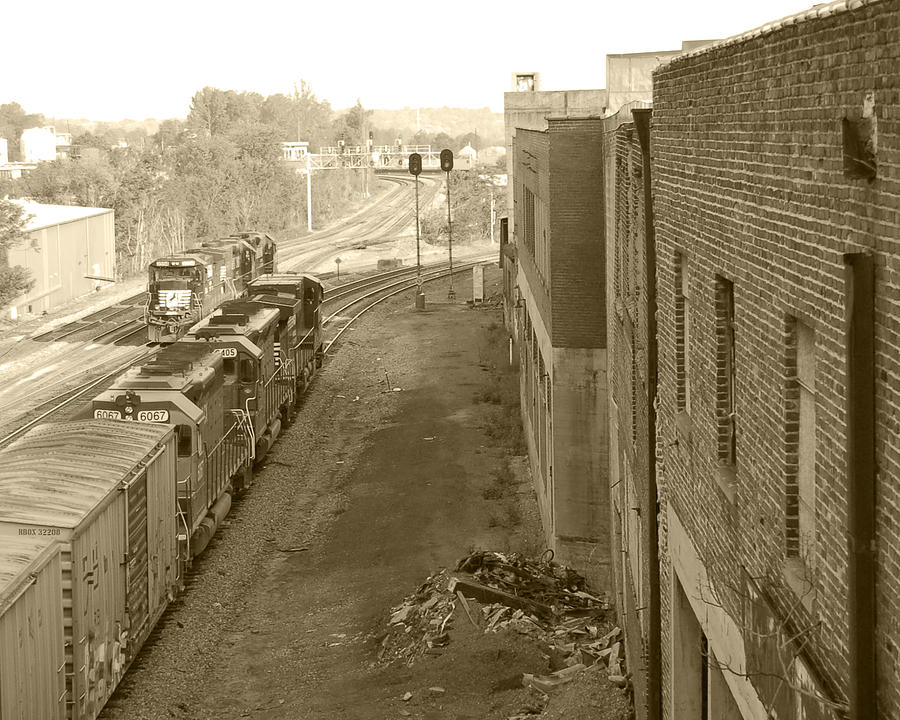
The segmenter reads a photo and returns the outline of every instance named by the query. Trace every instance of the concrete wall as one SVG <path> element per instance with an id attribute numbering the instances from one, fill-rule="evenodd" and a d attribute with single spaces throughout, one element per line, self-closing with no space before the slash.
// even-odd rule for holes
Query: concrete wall
<path id="1" fill-rule="evenodd" d="M 652 71 L 660 65 L 681 54 L 681 50 L 620 54 L 606 55 L 606 72 L 608 96 L 608 112 L 615 113 L 624 105 L 633 101 L 651 101 L 653 88 Z"/>
<path id="2" fill-rule="evenodd" d="M 882 717 L 900 716 L 900 685 L 896 681 L 897 649 L 900 645 L 900 533 L 895 517 L 900 506 L 900 450 L 895 421 L 900 409 L 900 352 L 900 1 L 884 0 L 847 5 L 840 2 L 675 60 L 659 68 L 654 76 L 653 147 L 659 302 L 660 386 L 658 441 L 664 470 L 661 525 L 663 648 L 672 647 L 675 618 L 667 589 L 678 576 L 717 657 L 747 664 L 750 681 L 728 681 L 745 717 L 762 717 L 759 703 L 775 702 L 780 717 L 793 718 L 800 705 L 807 717 L 831 717 L 828 708 L 790 689 L 774 700 L 775 689 L 763 673 L 784 674 L 772 649 L 751 632 L 750 609 L 772 629 L 772 642 L 793 634 L 802 645 L 803 677 L 840 702 L 848 693 L 847 527 L 846 394 L 844 319 L 847 304 L 844 253 L 868 252 L 875 262 L 875 376 L 877 480 L 877 655 L 879 712 Z M 799 457 L 790 391 L 797 383 L 789 326 L 793 317 L 813 329 L 815 364 L 815 453 Z M 721 317 L 717 317 L 716 276 L 733 282 L 736 461 L 731 467 L 716 460 L 721 455 Z M 811 465 L 815 484 L 813 550 L 804 558 L 789 558 L 790 536 L 796 532 L 796 478 L 798 461 Z M 679 407 L 678 251 L 686 256 L 691 359 L 684 374 L 690 386 L 691 410 Z M 876 153 L 877 177 L 866 179 L 846 166 L 848 126 Z M 664 707 L 671 718 L 678 678 L 675 656 L 664 651 Z M 745 573 L 761 584 L 758 592 L 749 588 Z"/>

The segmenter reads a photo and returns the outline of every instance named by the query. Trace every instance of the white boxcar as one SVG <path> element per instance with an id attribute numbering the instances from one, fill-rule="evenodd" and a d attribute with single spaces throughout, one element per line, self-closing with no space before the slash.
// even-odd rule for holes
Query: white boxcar
<path id="1" fill-rule="evenodd" d="M 0 544 L 0 720 L 66 720 L 65 662 L 60 544 L 48 537 L 6 538 Z"/>
<path id="2" fill-rule="evenodd" d="M 74 720 L 96 718 L 180 583 L 180 570 L 176 539 L 175 439 L 173 426 L 102 420 L 40 425 L 0 453 L 0 545 L 9 537 L 49 537 L 62 543 L 62 574 L 68 716 Z"/>

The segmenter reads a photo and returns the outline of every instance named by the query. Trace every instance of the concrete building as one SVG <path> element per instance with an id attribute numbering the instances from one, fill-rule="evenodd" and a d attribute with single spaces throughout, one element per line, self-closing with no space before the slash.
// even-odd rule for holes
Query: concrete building
<path id="1" fill-rule="evenodd" d="M 541 90 L 539 73 L 525 72 L 512 74 L 512 91 L 504 94 L 508 173 L 507 200 L 509 247 L 502 247 L 505 281 L 516 289 L 506 296 L 504 313 L 522 358 L 522 402 L 535 482 L 548 544 L 603 587 L 611 590 L 608 444 L 606 246 L 608 209 L 604 206 L 608 183 L 604 170 L 603 119 L 611 114 L 608 89 L 555 91 Z M 662 59 L 682 53 L 678 51 L 612 56 L 608 62 L 616 88 L 616 102 L 649 92 L 650 72 Z"/>
<path id="2" fill-rule="evenodd" d="M 116 271 L 114 212 L 110 209 L 49 205 L 24 202 L 25 214 L 31 216 L 26 227 L 30 239 L 8 250 L 8 262 L 10 266 L 20 265 L 26 268 L 35 284 L 29 292 L 13 301 L 9 309 L 10 316 L 14 319 L 24 313 L 38 313 L 50 310 L 70 300 L 95 290 L 102 282 L 114 280 Z"/>
<path id="3" fill-rule="evenodd" d="M 693 51 L 718 41 L 714 40 L 697 40 L 693 41 L 683 41 L 681 49 L 677 50 L 614 54 L 606 54 L 606 81 L 608 114 L 615 114 L 626 104 L 636 101 L 652 101 L 652 73 L 660 65 L 684 53 Z"/>

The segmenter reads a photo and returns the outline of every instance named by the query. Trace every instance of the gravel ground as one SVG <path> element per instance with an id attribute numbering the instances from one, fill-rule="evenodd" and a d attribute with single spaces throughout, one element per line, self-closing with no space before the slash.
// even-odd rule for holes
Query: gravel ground
<path id="1" fill-rule="evenodd" d="M 451 624 L 451 642 L 440 655 L 430 655 L 414 665 L 380 665 L 375 660 L 390 609 L 437 569 L 450 566 L 474 547 L 533 554 L 541 550 L 538 512 L 523 459 L 515 372 L 506 364 L 506 336 L 497 307 L 470 308 L 462 300 L 446 304 L 446 287 L 428 285 L 426 312 L 413 311 L 413 296 L 401 296 L 378 307 L 350 331 L 315 380 L 293 425 L 285 431 L 257 478 L 192 571 L 187 592 L 174 604 L 101 716 L 107 719 L 174 718 L 504 718 L 545 706 L 540 695 L 521 686 L 522 673 L 546 673 L 548 660 L 538 643 L 512 632 L 484 635 L 458 616 Z M 627 717 L 627 697 L 596 670 L 555 692 L 542 716 L 612 720 Z M 490 292 L 499 292 L 499 270 L 488 271 Z"/>

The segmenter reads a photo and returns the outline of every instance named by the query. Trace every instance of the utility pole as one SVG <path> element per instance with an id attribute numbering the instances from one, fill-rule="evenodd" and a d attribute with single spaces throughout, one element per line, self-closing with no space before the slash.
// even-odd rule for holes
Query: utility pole
<path id="1" fill-rule="evenodd" d="M 448 300 L 455 300 L 455 292 L 453 286 L 453 273 L 452 240 L 451 203 L 450 172 L 453 167 L 453 155 L 452 151 L 448 149 L 443 149 L 440 154 L 440 161 L 441 169 L 446 172 L 447 194 L 448 241 L 449 251 L 449 283 Z"/>
<path id="2" fill-rule="evenodd" d="M 307 191 L 307 223 L 308 231 L 312 233 L 312 209 L 311 204 L 312 200 L 311 195 L 311 154 L 307 151 L 306 157 Z"/>
<path id="3" fill-rule="evenodd" d="M 495 216 L 495 207 L 493 191 L 491 188 L 490 193 L 490 241 L 491 245 L 495 244 L 494 232 Z"/>

